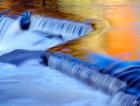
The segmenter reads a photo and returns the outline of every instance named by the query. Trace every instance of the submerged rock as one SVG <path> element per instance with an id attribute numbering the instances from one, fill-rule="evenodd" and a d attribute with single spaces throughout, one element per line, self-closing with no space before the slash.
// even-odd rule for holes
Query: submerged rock
<path id="1" fill-rule="evenodd" d="M 32 51 L 17 49 L 19 50 L 15 50 L 9 53 L 5 54 L 1 56 L 0 57 L 0 62 L 7 63 L 15 65 L 19 65 L 26 61 L 33 59 L 42 57 L 44 53 L 43 51 Z"/>

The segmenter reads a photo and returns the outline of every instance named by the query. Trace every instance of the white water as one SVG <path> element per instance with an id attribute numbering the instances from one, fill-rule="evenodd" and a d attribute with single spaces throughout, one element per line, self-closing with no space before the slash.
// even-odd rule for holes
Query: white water
<path id="1" fill-rule="evenodd" d="M 77 80 L 70 77 L 46 66 L 40 64 L 41 59 L 29 59 L 31 60 L 26 60 L 23 64 L 19 66 L 15 66 L 11 64 L 5 63 L 0 62 L 0 106 L 108 106 L 108 104 L 110 99 L 111 98 L 99 91 L 91 89 L 91 88 Z M 3 37 L 0 43 L 0 51 L 1 55 L 17 49 L 36 50 L 44 50 L 55 45 L 63 42 L 62 40 L 54 37 L 55 38 L 50 39 L 45 37 L 43 32 L 37 31 L 24 31 L 20 30 L 19 23 L 18 19 L 12 23 L 8 24 L 10 25 L 8 29 L 2 29 L 6 32 Z M 1 22 L 0 25 L 2 24 Z"/>
<path id="2" fill-rule="evenodd" d="M 1 42 L 6 32 L 5 28 L 6 29 L 8 29 L 11 23 L 12 24 L 14 20 L 15 19 L 8 18 L 10 17 L 0 16 L 0 42 Z"/>
<path id="3" fill-rule="evenodd" d="M 36 30 L 48 33 L 50 33 L 58 35 L 62 35 L 62 37 L 63 37 L 65 41 L 75 39 L 85 35 L 91 32 L 92 30 L 93 32 L 93 27 L 91 25 L 84 23 L 76 22 L 67 20 L 63 20 L 47 17 L 43 17 L 36 15 L 32 15 L 31 19 L 32 19 L 33 22 L 32 23 L 30 29 L 32 30 Z"/>
<path id="4" fill-rule="evenodd" d="M 139 106 L 139 104 L 137 100 L 138 97 L 137 97 L 133 95 L 122 92 L 118 92 L 113 98 L 111 104 L 113 106 Z"/>
<path id="5" fill-rule="evenodd" d="M 21 30 L 19 24 L 19 19 L 16 20 L 15 19 L 13 23 L 10 23 L 9 22 L 10 21 L 6 21 L 7 24 L 8 23 L 9 23 L 9 25 L 8 30 L 7 28 L 3 29 L 5 32 L 2 36 L 0 43 L 0 51 L 2 51 L 1 53 L 9 52 L 17 49 L 35 50 L 45 50 L 49 47 L 52 47 L 58 44 L 63 42 L 63 40 L 56 37 L 57 38 L 51 39 L 47 38 L 46 34 L 39 31 L 29 31 Z M 1 24 L 5 23 L 5 20 L 4 22 L 3 20 L 2 23 L 0 23 Z"/>
<path id="6" fill-rule="evenodd" d="M 19 67 L 16 67 L 9 64 L 6 64 L 0 63 L 1 69 L 0 74 L 0 106 L 26 106 L 24 105 L 31 106 L 47 106 L 51 105 L 56 106 L 60 105 L 61 106 L 65 105 L 68 106 L 88 106 L 86 105 L 93 106 L 101 106 L 105 106 L 104 104 L 108 101 L 108 97 L 101 93 L 102 92 L 92 90 L 91 88 L 83 84 L 76 80 L 65 75 L 60 73 L 57 71 L 45 66 L 39 64 L 39 60 L 33 60 L 25 63 Z"/>
<path id="7" fill-rule="evenodd" d="M 92 66 L 88 63 L 81 62 L 83 61 L 81 60 L 73 60 L 71 59 L 75 57 L 71 57 L 61 53 L 56 53 L 52 55 L 51 55 L 48 60 L 48 65 L 53 68 L 65 73 L 69 73 L 67 74 L 74 76 L 76 78 L 83 80 L 87 82 L 90 82 L 90 85 L 97 89 L 99 89 L 109 94 L 113 95 L 121 89 L 125 87 L 126 85 L 126 83 L 116 78 L 106 74 L 103 74 L 97 71 L 100 69 L 94 69 L 91 67 L 86 66 L 88 65 Z"/>

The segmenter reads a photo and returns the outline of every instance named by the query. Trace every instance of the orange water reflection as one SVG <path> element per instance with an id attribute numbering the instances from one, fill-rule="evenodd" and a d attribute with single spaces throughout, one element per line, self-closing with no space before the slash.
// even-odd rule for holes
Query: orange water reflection
<path id="1" fill-rule="evenodd" d="M 139 24 L 140 18 L 139 10 L 140 3 L 139 1 L 135 2 L 129 2 L 132 0 L 105 0 L 107 1 L 101 0 L 50 0 L 46 0 L 46 6 L 42 8 L 41 0 L 31 0 L 33 1 L 25 0 L 13 0 L 16 2 L 9 2 L 9 0 L 7 0 L 4 4 L 0 5 L 0 10 L 6 9 L 8 8 L 12 9 L 12 14 L 18 14 L 24 11 L 25 10 L 29 10 L 35 13 L 45 15 L 62 18 L 84 21 L 90 21 L 91 23 L 95 23 L 96 31 L 91 33 L 87 36 L 78 40 L 69 42 L 68 43 L 49 49 L 52 51 L 62 51 L 66 53 L 69 53 L 77 57 L 83 58 L 85 56 L 90 53 L 94 53 L 94 52 L 98 53 L 107 54 L 120 59 L 125 60 L 136 60 L 140 59 L 140 22 Z"/>
<path id="2" fill-rule="evenodd" d="M 140 30 L 138 25 L 139 19 L 140 18 L 138 14 L 139 10 L 139 4 L 134 3 L 130 2 L 129 3 L 125 1 L 117 3 L 106 3 L 99 5 L 102 7 L 104 7 L 104 10 L 101 10 L 103 14 L 104 15 L 100 17 L 102 17 L 106 20 L 108 20 L 110 24 L 110 28 L 104 31 L 104 33 L 91 34 L 91 36 L 86 37 L 79 41 L 73 41 L 74 45 L 70 46 L 72 44 L 66 45 L 68 44 L 62 45 L 66 47 L 63 48 L 68 48 L 71 50 L 72 50 L 73 55 L 78 57 L 83 57 L 83 56 L 93 52 L 101 53 L 110 55 L 117 58 L 124 60 L 135 60 L 140 59 L 140 51 L 139 53 L 140 45 Z M 54 51 L 60 50 L 64 52 L 66 51 L 61 48 L 57 47 L 50 50 L 52 51 L 56 50 Z M 83 53 L 82 56 L 79 55 L 84 51 L 84 55 Z M 92 17 L 91 15 L 89 18 Z M 78 52 L 78 53 L 76 52 L 77 50 Z"/>
<path id="3" fill-rule="evenodd" d="M 107 33 L 107 39 L 108 45 L 106 49 L 106 52 L 111 55 L 117 57 L 118 57 L 125 60 L 132 60 L 139 59 L 140 57 L 139 51 L 140 41 L 140 36 L 138 32 L 140 31 L 136 24 L 138 22 L 138 18 L 139 18 L 137 14 L 136 8 L 132 7 L 129 5 L 130 6 L 125 6 L 117 8 L 116 9 L 116 14 L 111 14 L 113 15 L 107 14 L 106 17 L 111 21 L 112 25 L 112 30 Z"/>

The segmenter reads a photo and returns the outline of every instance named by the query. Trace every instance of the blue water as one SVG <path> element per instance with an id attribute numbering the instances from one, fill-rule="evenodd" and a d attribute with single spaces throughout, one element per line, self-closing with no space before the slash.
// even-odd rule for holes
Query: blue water
<path id="1" fill-rule="evenodd" d="M 108 106 L 108 101 L 110 97 L 103 93 L 97 90 L 95 90 L 83 83 L 73 78 L 61 73 L 58 71 L 42 64 L 42 59 L 40 58 L 43 53 L 43 51 L 51 47 L 64 42 L 64 40 L 54 34 L 50 34 L 46 33 L 44 28 L 42 32 L 42 30 L 35 30 L 39 28 L 30 27 L 30 30 L 21 30 L 19 22 L 20 19 L 16 20 L 10 19 L 7 17 L 2 19 L 0 25 L 6 25 L 6 27 L 0 27 L 0 28 L 4 28 L 0 32 L 0 69 L 0 106 L 56 106 L 104 106 Z M 33 22 L 31 25 L 37 24 Z M 51 38 L 50 35 L 54 35 Z"/>

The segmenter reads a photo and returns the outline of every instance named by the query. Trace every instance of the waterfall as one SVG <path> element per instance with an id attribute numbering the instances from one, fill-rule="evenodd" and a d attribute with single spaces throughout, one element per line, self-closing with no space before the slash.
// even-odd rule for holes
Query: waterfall
<path id="1" fill-rule="evenodd" d="M 31 20 L 31 25 L 29 29 L 23 30 L 22 29 L 20 22 L 21 16 L 17 19 L 12 19 L 8 17 L 1 19 L 0 23 L 1 27 L 0 42 L 0 51 L 2 55 L 0 57 L 0 64 L 1 68 L 0 75 L 1 73 L 0 80 L 1 89 L 0 92 L 0 105 L 7 106 L 12 105 L 16 106 L 25 105 L 35 106 L 34 105 L 42 106 L 51 105 L 67 105 L 71 106 L 84 105 L 82 106 L 88 105 L 92 105 L 90 106 L 96 105 L 103 106 L 108 103 L 109 96 L 97 90 L 93 90 L 89 87 L 84 84 L 79 82 L 79 81 L 72 78 L 55 70 L 40 64 L 41 59 L 40 58 L 44 52 L 42 51 L 58 44 L 64 42 L 59 33 L 49 33 L 45 30 L 48 28 L 42 30 L 32 29 L 32 25 L 39 23 Z M 85 77 L 85 80 L 87 80 L 88 77 Z M 9 20 L 13 20 L 10 23 Z M 61 30 L 66 30 L 65 28 Z"/>
<path id="2" fill-rule="evenodd" d="M 14 19 L 4 16 L 0 16 L 0 42 L 1 42 L 3 38 L 5 33 L 6 33 L 7 30 L 14 21 Z"/>
<path id="3" fill-rule="evenodd" d="M 111 102 L 111 106 L 139 106 L 140 101 L 139 103 L 138 101 L 138 97 L 134 95 L 123 92 L 119 92 L 115 94 Z"/>
<path id="4" fill-rule="evenodd" d="M 32 23 L 30 27 L 31 30 L 38 30 L 42 32 L 49 33 L 57 35 L 61 35 L 65 41 L 75 39 L 83 36 L 86 35 L 92 31 L 93 31 L 93 27 L 89 24 L 80 22 L 73 21 L 60 19 L 57 19 L 49 17 L 44 17 L 37 15 L 32 15 L 31 19 L 32 21 Z"/>
<path id="5" fill-rule="evenodd" d="M 64 42 L 68 40 L 70 40 L 78 38 L 87 34 L 93 30 L 92 26 L 88 24 L 80 22 L 77 22 L 66 20 L 57 19 L 48 17 L 44 17 L 37 15 L 30 14 L 29 12 L 25 12 L 18 18 L 17 19 L 13 19 L 9 17 L 3 16 L 0 17 L 0 50 L 3 51 L 10 51 L 18 49 L 33 50 L 43 50 L 47 49 L 48 45 L 51 45 L 51 47 Z M 53 38 L 55 38 L 55 40 L 50 40 Z"/>
<path id="6" fill-rule="evenodd" d="M 49 48 L 54 46 L 63 42 L 63 39 L 62 39 L 57 36 L 56 38 L 55 35 L 51 34 L 47 34 L 40 31 L 32 30 L 22 30 L 20 26 L 20 21 L 21 17 L 15 20 L 9 17 L 2 16 L 0 19 L 0 52 L 7 53 L 14 50 L 18 49 L 33 50 L 45 50 Z M 49 36 L 53 35 L 53 38 Z M 48 36 L 50 37 L 47 37 Z"/>
<path id="7" fill-rule="evenodd" d="M 62 53 L 56 52 L 45 58 L 48 58 L 48 66 L 52 67 L 53 68 L 61 71 L 77 78 L 82 80 L 86 82 L 92 86 L 97 89 L 99 89 L 107 93 L 112 95 L 119 91 L 122 88 L 126 86 L 126 83 L 114 77 L 107 75 L 109 74 L 104 74 L 100 73 L 99 69 L 93 65 L 87 62 L 82 61 L 77 58 L 75 58 L 69 55 L 66 55 Z"/>
<path id="8" fill-rule="evenodd" d="M 54 18 L 46 17 L 42 17 L 38 15 L 29 15 L 31 14 L 25 15 L 19 17 L 19 18 L 15 19 L 5 16 L 0 16 L 0 56 L 0 62 L 7 63 L 16 65 L 20 65 L 29 59 L 39 58 L 43 55 L 43 51 L 58 44 L 62 43 L 69 40 L 76 39 L 85 35 L 89 33 L 94 30 L 90 24 L 73 21 L 67 20 L 63 20 Z M 102 58 L 102 56 L 96 55 L 91 60 L 91 62 L 86 62 L 67 54 L 64 54 L 60 52 L 52 53 L 47 51 L 45 59 L 44 59 L 48 66 L 52 68 L 60 71 L 80 80 L 84 82 L 94 88 L 104 92 L 111 96 L 112 98 L 110 106 L 138 106 L 139 104 L 140 95 L 139 91 L 140 85 L 139 81 L 140 71 L 139 72 L 140 66 L 140 61 L 134 62 L 125 62 L 118 60 L 106 58 Z M 96 62 L 91 63 L 95 58 Z M 8 52 L 12 53 L 6 54 Z M 28 18 L 25 17 L 28 16 Z"/>
<path id="9" fill-rule="evenodd" d="M 62 72 L 79 79 L 85 82 L 90 85 L 94 88 L 98 89 L 110 95 L 112 95 L 112 98 L 110 106 L 139 106 L 140 102 L 139 100 L 140 96 L 139 90 L 140 86 L 140 82 L 139 84 L 140 78 L 140 72 L 139 70 L 140 66 L 139 61 L 126 62 L 122 62 L 117 60 L 115 64 L 115 60 L 116 59 L 110 60 L 112 59 L 105 60 L 105 58 L 104 57 L 100 58 L 100 61 L 98 63 L 98 60 L 99 58 L 95 57 L 98 58 L 93 61 L 97 61 L 95 64 L 83 61 L 77 58 L 75 58 L 70 55 L 64 54 L 60 52 L 56 52 L 54 53 L 47 51 L 46 54 L 45 59 L 45 63 L 46 61 L 47 65 Z M 103 71 L 103 67 L 102 64 L 105 63 L 106 60 L 106 66 L 108 63 L 108 67 L 110 63 L 110 68 L 108 68 L 108 71 L 104 69 Z M 114 61 L 114 62 L 111 63 L 111 61 Z M 104 60 L 104 62 L 101 61 Z"/>

